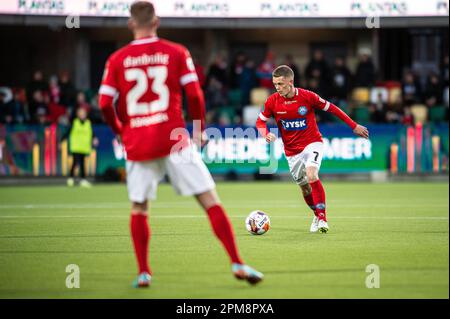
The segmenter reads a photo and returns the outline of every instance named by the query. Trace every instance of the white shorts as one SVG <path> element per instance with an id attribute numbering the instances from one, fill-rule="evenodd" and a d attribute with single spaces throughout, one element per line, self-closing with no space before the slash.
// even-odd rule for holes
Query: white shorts
<path id="1" fill-rule="evenodd" d="M 306 173 L 306 167 L 315 167 L 320 170 L 320 167 L 323 155 L 323 142 L 315 142 L 306 146 L 302 152 L 293 156 L 286 156 L 292 177 L 296 183 L 302 186 L 308 184 Z"/>
<path id="2" fill-rule="evenodd" d="M 166 173 L 173 187 L 178 194 L 185 196 L 200 194 L 215 188 L 215 184 L 209 172 L 198 151 L 196 151 L 193 145 L 189 145 L 179 152 L 171 154 L 165 157 L 148 161 L 126 161 L 127 184 L 130 201 L 134 202 L 141 203 L 148 199 L 152 200 L 156 199 L 157 187 L 159 183 L 164 177 Z"/>

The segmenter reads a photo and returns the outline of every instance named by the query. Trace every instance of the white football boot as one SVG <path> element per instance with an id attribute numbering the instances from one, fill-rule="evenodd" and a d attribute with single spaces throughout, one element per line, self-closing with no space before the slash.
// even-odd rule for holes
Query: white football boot
<path id="1" fill-rule="evenodd" d="M 323 220 L 319 220 L 318 225 L 318 229 L 320 233 L 327 233 L 329 229 L 327 222 Z"/>
<path id="2" fill-rule="evenodd" d="M 82 179 L 80 182 L 80 186 L 86 188 L 91 188 L 92 186 L 92 184 L 88 181 L 86 179 Z"/>
<path id="3" fill-rule="evenodd" d="M 313 220 L 310 227 L 310 232 L 314 233 L 318 231 L 319 229 L 319 220 L 317 216 L 315 216 L 314 215 Z"/>
<path id="4" fill-rule="evenodd" d="M 74 179 L 75 178 L 68 178 L 67 181 L 67 186 L 72 187 L 73 187 L 75 182 Z"/>

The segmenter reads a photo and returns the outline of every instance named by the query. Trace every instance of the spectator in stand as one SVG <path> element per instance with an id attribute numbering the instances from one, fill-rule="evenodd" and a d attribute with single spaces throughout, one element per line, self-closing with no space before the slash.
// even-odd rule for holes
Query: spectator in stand
<path id="1" fill-rule="evenodd" d="M 402 90 L 403 102 L 410 105 L 415 103 L 419 103 L 421 100 L 422 93 L 420 84 L 418 80 L 415 76 L 413 72 L 409 71 L 405 73 L 402 83 Z"/>
<path id="2" fill-rule="evenodd" d="M 336 57 L 335 62 L 331 70 L 331 83 L 330 96 L 331 96 L 330 100 L 333 100 L 335 104 L 339 105 L 340 101 L 346 100 L 351 89 L 351 85 L 352 77 L 351 72 L 345 64 L 344 58 L 339 56 L 340 57 Z"/>
<path id="3" fill-rule="evenodd" d="M 377 97 L 377 101 L 375 103 L 371 104 L 369 108 L 371 115 L 371 121 L 375 123 L 382 123 L 386 122 L 387 104 L 388 103 L 383 102 L 383 97 L 381 93 L 379 93 Z"/>
<path id="4" fill-rule="evenodd" d="M 63 71 L 61 75 L 60 80 L 60 104 L 67 108 L 69 110 L 71 115 L 76 103 L 76 92 L 75 88 L 70 79 L 69 73 L 67 71 Z"/>
<path id="5" fill-rule="evenodd" d="M 104 123 L 102 112 L 101 112 L 98 101 L 99 97 L 98 93 L 92 97 L 90 105 L 91 104 L 92 107 L 89 116 L 93 124 L 100 124 Z"/>
<path id="6" fill-rule="evenodd" d="M 330 76 L 331 78 L 330 69 L 328 63 L 325 61 L 323 53 L 321 50 L 315 50 L 312 57 L 311 61 L 307 65 L 305 69 L 305 77 L 308 84 L 314 77 L 318 83 L 318 87 L 320 92 L 322 92 L 322 96 L 328 96 L 328 92 L 330 84 Z"/>
<path id="7" fill-rule="evenodd" d="M 424 95 L 425 99 L 425 102 L 428 107 L 432 107 L 437 105 L 441 105 L 443 101 L 443 89 L 441 83 L 437 74 L 433 73 L 431 73 L 428 77 L 425 91 Z"/>
<path id="8" fill-rule="evenodd" d="M 286 65 L 290 67 L 294 73 L 294 87 L 298 88 L 299 86 L 300 88 L 300 83 L 301 75 L 299 70 L 300 70 L 296 63 L 295 62 L 292 54 L 288 54 L 285 56 L 284 63 L 282 64 Z"/>
<path id="9" fill-rule="evenodd" d="M 214 78 L 221 83 L 222 87 L 226 88 L 228 85 L 227 68 L 227 64 L 224 58 L 221 54 L 218 54 L 215 58 L 213 63 L 209 68 L 206 80 L 206 86 L 208 86 L 210 82 L 211 79 Z"/>
<path id="10" fill-rule="evenodd" d="M 91 106 L 86 100 L 86 96 L 84 92 L 83 91 L 79 91 L 76 98 L 76 109 L 80 108 L 84 108 L 87 112 L 89 114 L 91 110 L 92 107 Z"/>
<path id="11" fill-rule="evenodd" d="M 240 85 L 239 85 L 241 92 L 242 96 L 242 100 L 241 105 L 245 106 L 250 104 L 250 93 L 252 89 L 256 87 L 258 83 L 257 80 L 255 67 L 255 63 L 252 59 L 248 59 L 245 64 L 240 78 Z M 242 115 L 241 109 L 238 113 Z"/>
<path id="12" fill-rule="evenodd" d="M 240 81 L 240 77 L 242 73 L 247 57 L 243 52 L 239 52 L 236 56 L 230 70 L 230 87 L 234 89 L 239 88 Z"/>
<path id="13" fill-rule="evenodd" d="M 444 57 L 443 62 L 441 68 L 441 72 L 440 77 L 441 75 L 441 80 L 443 87 L 448 87 L 449 85 L 449 56 L 448 54 Z"/>
<path id="14" fill-rule="evenodd" d="M 50 99 L 50 101 L 54 103 L 59 104 L 60 100 L 60 88 L 58 83 L 58 79 L 56 75 L 52 75 L 49 80 L 49 84 L 48 88 Z"/>
<path id="15" fill-rule="evenodd" d="M 313 77 L 309 79 L 306 86 L 306 89 L 314 92 L 318 95 L 320 96 L 324 96 L 324 92 L 322 88 L 320 87 L 319 82 L 319 77 Z"/>
<path id="16" fill-rule="evenodd" d="M 11 89 L 7 87 L 0 87 L 0 123 L 11 124 L 14 122 L 14 106 L 13 94 Z"/>
<path id="17" fill-rule="evenodd" d="M 222 83 L 217 79 L 215 77 L 211 77 L 206 88 L 205 94 L 206 110 L 205 120 L 208 125 L 212 123 L 217 122 L 218 117 L 220 108 L 226 105 L 227 101 L 226 94 L 226 90 Z"/>
<path id="18" fill-rule="evenodd" d="M 258 67 L 256 74 L 257 78 L 259 82 L 259 86 L 265 88 L 269 89 L 271 91 L 275 90 L 274 89 L 272 81 L 272 73 L 275 68 L 275 58 L 272 52 L 268 51 L 266 55 L 265 59 Z"/>
<path id="19" fill-rule="evenodd" d="M 23 88 L 15 90 L 14 95 L 13 104 L 14 102 L 14 122 L 19 124 L 27 122 L 29 122 L 29 115 L 27 114 L 26 103 L 26 95 L 25 90 Z"/>
<path id="20" fill-rule="evenodd" d="M 414 125 L 414 119 L 413 115 L 409 106 L 406 106 L 403 110 L 403 114 L 401 115 L 399 115 L 400 120 L 403 125 L 408 126 Z"/>
<path id="21" fill-rule="evenodd" d="M 69 116 L 70 116 L 67 112 L 66 108 L 60 104 L 61 94 L 60 85 L 59 87 L 58 79 L 56 75 L 52 75 L 49 80 L 48 91 L 48 97 L 49 101 L 48 106 L 48 118 L 50 122 L 55 123 L 59 123 L 64 125 L 68 125 Z"/>
<path id="22" fill-rule="evenodd" d="M 33 74 L 32 80 L 30 82 L 27 86 L 26 90 L 27 96 L 27 101 L 29 102 L 33 100 L 33 97 L 36 91 L 46 92 L 48 90 L 48 86 L 44 79 L 42 71 L 38 70 L 36 70 Z"/>
<path id="23" fill-rule="evenodd" d="M 400 123 L 400 122 L 402 119 L 401 113 L 397 111 L 391 106 L 388 105 L 388 110 L 387 108 L 385 119 L 387 123 Z"/>
<path id="24" fill-rule="evenodd" d="M 371 57 L 371 53 L 369 49 L 361 49 L 360 52 L 359 63 L 356 70 L 355 77 L 355 87 L 372 87 L 375 82 L 375 67 L 372 61 Z"/>
<path id="25" fill-rule="evenodd" d="M 49 112 L 48 111 L 48 105 L 45 98 L 46 95 L 47 94 L 40 90 L 36 90 L 38 91 L 34 91 L 34 93 L 29 104 L 29 109 L 31 122 L 34 124 L 38 124 L 45 125 L 48 121 L 47 117 Z"/>

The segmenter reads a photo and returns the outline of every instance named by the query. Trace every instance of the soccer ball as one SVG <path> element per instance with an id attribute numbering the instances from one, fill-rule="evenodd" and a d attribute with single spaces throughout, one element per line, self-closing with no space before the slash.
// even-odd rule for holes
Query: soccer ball
<path id="1" fill-rule="evenodd" d="M 269 230 L 270 226 L 270 220 L 268 215 L 261 211 L 257 210 L 251 212 L 246 219 L 245 223 L 248 231 L 249 232 L 254 235 L 261 235 L 265 233 Z"/>

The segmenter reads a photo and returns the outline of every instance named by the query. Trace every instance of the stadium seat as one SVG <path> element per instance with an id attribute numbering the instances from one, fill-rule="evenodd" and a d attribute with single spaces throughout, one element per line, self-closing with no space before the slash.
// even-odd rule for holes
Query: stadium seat
<path id="1" fill-rule="evenodd" d="M 354 89 L 352 93 L 352 100 L 357 103 L 360 103 L 365 104 L 369 102 L 370 94 L 370 92 L 368 88 L 364 87 L 358 87 Z"/>
<path id="2" fill-rule="evenodd" d="M 395 104 L 400 101 L 401 101 L 402 97 L 402 93 L 401 88 L 395 87 L 392 88 L 388 90 L 389 93 L 388 102 L 391 105 Z"/>
<path id="3" fill-rule="evenodd" d="M 359 106 L 353 109 L 353 116 L 355 121 L 359 123 L 366 123 L 370 121 L 370 114 L 369 110 L 366 106 L 362 105 L 364 106 Z"/>
<path id="4" fill-rule="evenodd" d="M 446 117 L 446 109 L 448 109 L 444 106 L 434 106 L 429 109 L 429 120 L 432 122 L 441 122 L 446 120 L 445 115 Z"/>
<path id="5" fill-rule="evenodd" d="M 370 94 L 370 102 L 373 103 L 377 103 L 379 95 L 381 94 L 381 98 L 383 103 L 387 103 L 389 99 L 389 93 L 387 89 L 383 87 L 375 87 L 371 89 Z"/>
<path id="6" fill-rule="evenodd" d="M 242 94 L 240 90 L 238 89 L 233 89 L 228 92 L 228 99 L 229 105 L 237 107 L 239 107 L 241 106 Z"/>
<path id="7" fill-rule="evenodd" d="M 411 106 L 411 112 L 413 116 L 416 123 L 421 122 L 419 123 L 424 123 L 427 121 L 428 113 L 428 108 L 424 105 L 420 104 L 416 104 Z"/>
<path id="8" fill-rule="evenodd" d="M 243 124 L 246 125 L 250 126 L 254 126 L 259 115 L 261 107 L 257 105 L 250 105 L 243 108 Z"/>
<path id="9" fill-rule="evenodd" d="M 269 95 L 269 93 L 268 89 L 264 88 L 255 88 L 251 90 L 250 95 L 250 101 L 251 105 L 255 105 L 260 106 L 265 102 Z"/>

